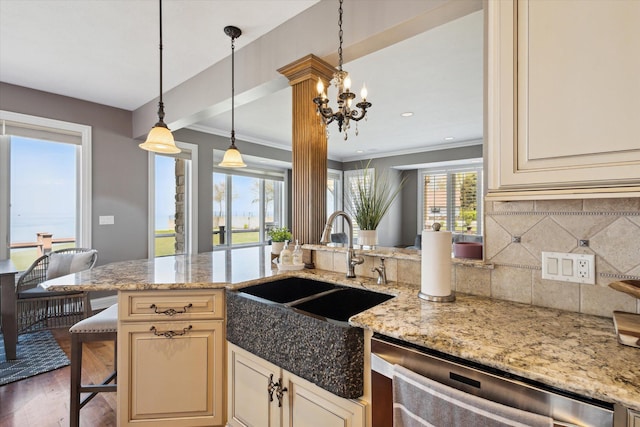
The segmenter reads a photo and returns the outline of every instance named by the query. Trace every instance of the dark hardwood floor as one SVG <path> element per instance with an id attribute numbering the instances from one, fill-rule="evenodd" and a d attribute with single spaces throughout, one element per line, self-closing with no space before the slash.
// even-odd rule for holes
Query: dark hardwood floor
<path id="1" fill-rule="evenodd" d="M 0 387 L 0 427 L 32 427 L 69 426 L 69 412 L 70 366 L 59 369 L 5 385 Z M 112 342 L 85 343 L 82 367 L 83 383 L 101 383 L 113 370 L 113 357 L 114 351 Z M 116 426 L 116 393 L 100 393 L 80 411 L 80 425 L 84 427 Z M 68 329 L 58 329 L 51 331 L 61 347 L 70 358 L 71 341 Z"/>

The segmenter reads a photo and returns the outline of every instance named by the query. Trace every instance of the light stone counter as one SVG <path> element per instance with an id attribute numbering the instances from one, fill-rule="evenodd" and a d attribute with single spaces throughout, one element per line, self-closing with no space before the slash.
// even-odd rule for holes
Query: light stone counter
<path id="1" fill-rule="evenodd" d="M 91 270 L 68 275 L 43 282 L 40 286 L 48 290 L 65 291 L 112 291 L 127 290 L 224 288 L 227 284 L 241 282 L 273 274 L 270 264 L 270 248 L 253 247 L 230 250 L 224 250 L 193 255 L 182 255 L 117 262 L 95 267 Z"/>
<path id="2" fill-rule="evenodd" d="M 120 262 L 98 267 L 91 271 L 67 276 L 46 282 L 45 288 L 61 290 L 126 290 L 167 289 L 240 287 L 272 280 L 274 275 L 291 275 L 317 279 L 392 294 L 397 297 L 349 319 L 352 325 L 494 368 L 578 394 L 640 410 L 640 350 L 620 345 L 616 339 L 612 319 L 462 294 L 458 294 L 454 303 L 433 303 L 418 299 L 419 286 L 394 282 L 378 286 L 372 278 L 346 279 L 344 274 L 320 270 L 280 273 L 270 269 L 269 247 L 264 249 L 252 248 L 156 259 Z"/>

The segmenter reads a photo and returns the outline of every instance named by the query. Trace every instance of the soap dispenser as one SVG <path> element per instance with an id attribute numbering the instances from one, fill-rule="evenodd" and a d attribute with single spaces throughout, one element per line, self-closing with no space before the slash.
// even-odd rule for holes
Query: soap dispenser
<path id="1" fill-rule="evenodd" d="M 292 257 L 293 263 L 295 265 L 299 265 L 303 264 L 303 253 L 297 239 L 296 240 L 296 245 L 295 245 Z"/>
<path id="2" fill-rule="evenodd" d="M 289 248 L 288 245 L 289 241 L 287 240 L 286 239 L 285 244 L 283 250 L 281 251 L 280 258 L 280 263 L 283 265 L 292 265 L 293 263 L 293 257 L 292 252 Z"/>

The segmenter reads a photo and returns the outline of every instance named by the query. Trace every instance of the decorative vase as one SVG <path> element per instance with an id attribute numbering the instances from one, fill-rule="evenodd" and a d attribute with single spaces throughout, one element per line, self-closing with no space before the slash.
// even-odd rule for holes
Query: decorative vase
<path id="1" fill-rule="evenodd" d="M 377 230 L 358 230 L 358 242 L 361 246 L 365 247 L 374 248 L 377 244 Z"/>
<path id="2" fill-rule="evenodd" d="M 283 249 L 285 244 L 285 242 L 272 242 L 272 253 L 275 255 L 279 255 Z"/>

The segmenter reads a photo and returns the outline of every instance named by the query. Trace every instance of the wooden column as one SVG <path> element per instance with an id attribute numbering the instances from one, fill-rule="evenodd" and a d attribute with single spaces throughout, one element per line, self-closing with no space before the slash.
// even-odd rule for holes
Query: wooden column
<path id="1" fill-rule="evenodd" d="M 292 124 L 292 228 L 293 238 L 303 243 L 319 243 L 326 219 L 327 163 L 327 143 L 326 130 L 316 113 L 316 106 L 312 101 L 317 95 L 316 85 L 319 77 L 327 88 L 335 70 L 334 67 L 314 55 L 309 55 L 277 70 L 288 78 L 292 89 Z"/>

